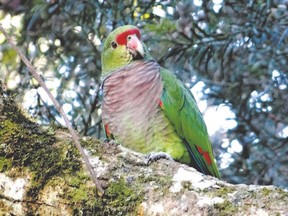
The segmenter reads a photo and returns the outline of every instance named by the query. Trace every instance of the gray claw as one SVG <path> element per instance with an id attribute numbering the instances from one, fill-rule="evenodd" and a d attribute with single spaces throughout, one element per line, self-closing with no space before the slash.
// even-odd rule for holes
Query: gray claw
<path id="1" fill-rule="evenodd" d="M 145 158 L 145 164 L 150 165 L 148 164 L 152 164 L 151 163 L 163 158 L 164 159 L 172 161 L 174 161 L 174 159 L 168 154 L 164 152 L 155 152 L 148 154 Z"/>

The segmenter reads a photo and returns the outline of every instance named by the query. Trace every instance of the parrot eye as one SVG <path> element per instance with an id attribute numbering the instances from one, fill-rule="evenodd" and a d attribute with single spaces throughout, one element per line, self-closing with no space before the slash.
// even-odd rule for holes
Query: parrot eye
<path id="1" fill-rule="evenodd" d="M 116 49 L 118 45 L 117 44 L 116 42 L 112 41 L 111 43 L 111 47 L 112 49 Z"/>
<path id="2" fill-rule="evenodd" d="M 127 41 L 130 41 L 132 37 L 130 36 L 132 35 L 128 35 L 127 37 Z"/>

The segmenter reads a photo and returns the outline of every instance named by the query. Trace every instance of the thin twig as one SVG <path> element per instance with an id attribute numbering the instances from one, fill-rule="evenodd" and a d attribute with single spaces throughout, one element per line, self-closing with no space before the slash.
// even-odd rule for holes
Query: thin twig
<path id="1" fill-rule="evenodd" d="M 76 132 L 73 128 L 68 119 L 60 104 L 58 102 L 53 96 L 47 87 L 43 80 L 32 65 L 28 59 L 24 56 L 20 50 L 15 44 L 11 38 L 6 32 L 0 23 L 0 30 L 4 35 L 11 46 L 17 53 L 25 64 L 31 73 L 34 77 L 36 79 L 52 101 L 55 107 L 61 116 L 64 120 L 67 127 L 78 150 L 79 150 L 82 157 L 85 163 L 91 177 L 96 186 L 99 195 L 101 196 L 104 194 L 104 190 L 102 188 L 90 163 L 83 149 L 80 144 L 79 137 Z"/>

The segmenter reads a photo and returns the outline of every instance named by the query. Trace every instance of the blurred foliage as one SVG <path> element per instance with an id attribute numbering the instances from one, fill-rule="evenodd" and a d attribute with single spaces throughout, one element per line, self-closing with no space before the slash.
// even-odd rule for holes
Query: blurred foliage
<path id="1" fill-rule="evenodd" d="M 49 0 L 45 1 L 31 0 L 5 0 L 1 2 L 0 21 L 41 74 L 57 99 L 62 104 L 78 131 L 83 135 L 103 136 L 100 107 L 101 103 L 101 63 L 100 59 L 101 45 L 106 36 L 116 27 L 126 24 L 135 24 L 142 30 L 143 40 L 159 63 L 172 71 L 190 87 L 201 81 L 205 82 L 203 98 L 207 100 L 210 106 L 226 105 L 235 113 L 236 126 L 223 133 L 216 133 L 212 138 L 215 152 L 219 164 L 229 155 L 233 159 L 229 166 L 221 170 L 222 178 L 234 183 L 272 184 L 288 188 L 288 131 L 288 87 L 287 69 L 288 61 L 288 0 L 236 1 L 232 0 L 214 1 L 203 0 L 155 1 L 138 0 L 130 1 L 96 1 Z M 31 77 L 27 69 L 9 46 L 4 37 L 0 33 L 0 76 L 10 94 L 16 94 L 26 109 L 42 123 L 61 122 L 58 114 L 37 83 Z M 242 146 L 242 150 L 237 152 L 231 150 L 235 140 Z M 223 144 L 224 139 L 229 140 L 228 144 Z"/>

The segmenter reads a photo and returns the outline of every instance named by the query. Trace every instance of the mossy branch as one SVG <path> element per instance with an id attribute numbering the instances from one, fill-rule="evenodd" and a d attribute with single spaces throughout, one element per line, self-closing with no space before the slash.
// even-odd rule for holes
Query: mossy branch
<path id="1" fill-rule="evenodd" d="M 173 215 L 177 216 L 206 215 L 240 216 L 245 215 L 287 215 L 288 209 L 288 191 L 271 186 L 243 185 L 233 185 L 212 177 L 203 175 L 191 167 L 168 160 L 160 160 L 147 166 L 145 162 L 145 155 L 128 150 L 113 142 L 102 143 L 90 137 L 80 137 L 81 144 L 85 147 L 85 151 L 98 175 L 98 179 L 105 190 L 105 194 L 101 196 L 95 196 L 96 190 L 85 170 L 83 170 L 82 161 L 76 148 L 71 145 L 71 135 L 61 128 L 49 127 L 44 128 L 26 118 L 10 96 L 5 93 L 0 83 L 0 215 L 93 215 L 97 216 L 110 215 Z"/>
<path id="2" fill-rule="evenodd" d="M 39 74 L 30 62 L 26 57 L 15 44 L 12 39 L 7 33 L 4 29 L 0 23 L 0 30 L 4 35 L 8 42 L 11 46 L 17 53 L 21 59 L 27 67 L 33 76 L 44 90 L 48 96 L 52 101 L 55 107 L 64 121 L 68 129 L 77 148 L 81 154 L 82 158 L 83 159 L 91 177 L 96 186 L 99 195 L 101 196 L 104 194 L 104 190 L 102 188 L 90 163 L 79 141 L 79 137 L 76 132 L 73 128 L 68 119 L 64 111 L 61 106 L 58 102 L 53 96 L 47 87 L 45 83 Z"/>

